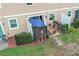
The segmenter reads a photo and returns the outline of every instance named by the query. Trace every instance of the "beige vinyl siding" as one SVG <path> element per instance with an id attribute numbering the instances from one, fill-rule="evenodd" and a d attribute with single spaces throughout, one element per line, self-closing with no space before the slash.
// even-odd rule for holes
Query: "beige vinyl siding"
<path id="1" fill-rule="evenodd" d="M 4 23 L 3 27 L 4 25 L 4 30 L 7 36 L 10 37 L 15 35 L 16 34 L 23 32 L 28 32 L 28 28 L 27 21 L 29 16 L 34 16 L 32 15 L 26 15 L 28 16 L 24 15 L 26 16 L 13 17 L 10 17 L 13 18 L 17 18 L 18 24 L 19 24 L 19 28 L 18 29 L 14 29 L 12 30 L 9 28 L 8 19 L 11 19 L 9 18 L 4 18 L 6 19 L 2 20 L 2 23 Z M 48 18 L 46 16 L 45 18 L 45 22 L 47 23 L 48 22 Z M 36 15 L 41 15 L 39 14 L 33 14 Z M 45 16 L 47 13 L 44 13 Z"/>
<path id="2" fill-rule="evenodd" d="M 24 3 L 3 3 L 1 4 L 3 8 L 0 10 L 0 16 L 7 16 L 20 14 L 31 13 L 43 11 L 53 10 L 63 8 L 68 8 L 75 7 L 79 6 L 79 3 L 60 3 L 62 4 L 58 3 L 33 3 L 32 6 L 25 5 Z"/>
<path id="3" fill-rule="evenodd" d="M 2 20 L 2 23 L 6 25 L 4 25 L 4 30 L 8 37 L 14 36 L 16 34 L 22 32 L 27 32 L 28 31 L 28 27 L 26 19 L 27 20 L 28 20 L 28 16 L 38 15 L 42 14 L 40 13 L 41 14 L 34 14 L 30 15 L 20 16 L 16 17 L 18 21 L 19 25 L 19 28 L 18 29 L 10 30 L 9 26 L 7 21 L 9 20 L 6 20 L 10 18 L 4 18 L 6 19 Z M 64 11 L 53 11 L 55 14 L 55 20 L 59 22 L 60 22 L 61 18 L 61 13 L 67 14 L 67 10 L 62 10 Z M 44 14 L 45 16 L 45 22 L 48 23 L 48 20 L 49 22 L 47 15 L 48 17 L 48 13 L 41 13 Z M 74 9 L 71 10 L 76 11 Z M 74 14 L 73 13 L 73 15 L 74 15 Z M 15 17 L 14 16 L 14 18 L 15 18 Z M 5 30 L 5 28 L 6 28 L 6 29 Z"/>
<path id="4" fill-rule="evenodd" d="M 9 37 L 14 36 L 14 35 L 19 33 L 22 32 L 27 32 L 27 25 L 26 18 L 28 17 L 24 16 L 18 16 L 20 17 L 16 17 L 19 25 L 19 28 L 17 29 L 11 30 L 9 27 L 8 20 L 6 20 L 10 18 L 7 18 L 1 21 L 6 25 L 2 25 L 4 26 L 4 30 L 7 36 Z"/>
<path id="5" fill-rule="evenodd" d="M 30 7 L 25 5 L 25 4 L 22 3 L 21 5 L 21 3 L 17 4 L 12 4 L 14 3 L 10 4 L 6 3 L 1 5 L 4 7 L 1 9 L 0 10 L 0 16 L 6 16 L 10 15 L 8 16 L 12 15 L 23 14 L 27 13 L 25 14 L 29 13 L 33 13 L 36 12 L 45 11 L 59 9 L 60 5 L 59 7 L 59 3 L 54 3 L 50 4 L 46 3 L 48 4 L 45 3 L 41 4 L 43 3 L 39 4 L 41 3 L 35 4 L 34 4 L 31 6 Z M 16 17 L 19 25 L 19 28 L 17 29 L 11 30 L 9 27 L 8 20 L 9 18 L 2 18 L 2 20 L 1 20 L 5 34 L 9 37 L 14 36 L 16 34 L 23 32 L 27 32 L 28 31 L 28 27 L 26 19 L 27 20 L 28 20 L 28 16 L 36 15 L 45 14 L 45 21 L 44 19 L 45 23 L 48 23 L 49 19 L 48 18 L 48 13 L 47 12 L 45 13 L 39 13 L 27 15 L 14 17 L 15 19 Z M 60 22 L 61 18 L 61 13 L 64 13 L 66 16 L 67 14 L 68 9 L 64 10 L 56 11 L 52 11 L 55 12 L 55 20 L 59 22 Z M 62 7 L 60 8 L 74 7 L 78 6 L 79 4 L 62 4 Z M 70 9 L 73 11 L 72 16 L 72 18 L 74 18 L 75 12 L 76 9 L 79 9 L 79 8 L 75 8 L 75 9 Z M 11 18 L 13 17 L 9 17 Z"/>
<path id="6" fill-rule="evenodd" d="M 66 8 L 75 7 L 79 6 L 79 3 L 61 3 L 61 8 Z"/>
<path id="7" fill-rule="evenodd" d="M 60 16 L 60 11 L 55 11 L 55 20 L 59 22 L 60 22 L 61 14 Z"/>
<path id="8" fill-rule="evenodd" d="M 79 9 L 77 8 L 73 8 L 75 9 L 68 9 L 59 11 L 62 13 L 60 14 L 64 14 L 67 15 L 68 13 L 67 14 L 68 10 L 70 10 L 72 11 L 72 16 L 70 17 L 72 21 L 75 16 L 75 10 Z"/>
<path id="9" fill-rule="evenodd" d="M 33 3 L 33 5 L 29 7 L 30 6 L 28 6 L 23 3 L 4 3 L 2 4 L 3 8 L 4 9 L 0 10 L 0 16 L 5 16 L 12 15 L 21 14 L 28 13 L 32 13 L 37 12 L 50 10 L 59 9 L 59 3 Z"/>

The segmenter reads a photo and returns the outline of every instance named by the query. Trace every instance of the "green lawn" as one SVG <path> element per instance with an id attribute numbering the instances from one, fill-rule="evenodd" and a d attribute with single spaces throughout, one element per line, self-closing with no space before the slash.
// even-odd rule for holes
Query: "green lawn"
<path id="1" fill-rule="evenodd" d="M 64 40 L 64 43 L 67 43 L 74 42 L 79 44 L 79 32 L 78 31 L 74 33 L 61 34 L 62 35 L 58 36 L 63 42 Z"/>
<path id="2" fill-rule="evenodd" d="M 1 55 L 4 56 L 17 56 L 15 55 L 20 56 L 31 56 L 35 55 L 36 56 L 43 55 L 43 45 L 40 45 L 36 46 L 19 46 L 15 48 L 10 48 L 0 51 L 0 57 Z"/>
<path id="3" fill-rule="evenodd" d="M 0 51 L 0 56 L 37 56 L 50 55 L 55 55 L 58 50 L 58 53 L 60 48 L 52 47 L 51 48 L 48 42 L 45 44 L 43 44 L 35 46 L 19 46 L 15 48 L 8 48 L 4 50 Z M 62 41 L 64 41 L 65 44 L 72 42 L 78 43 L 79 45 L 79 32 L 77 32 L 70 34 L 71 33 L 64 34 L 60 34 L 62 35 L 58 36 Z M 62 52 L 62 49 L 61 50 Z"/>

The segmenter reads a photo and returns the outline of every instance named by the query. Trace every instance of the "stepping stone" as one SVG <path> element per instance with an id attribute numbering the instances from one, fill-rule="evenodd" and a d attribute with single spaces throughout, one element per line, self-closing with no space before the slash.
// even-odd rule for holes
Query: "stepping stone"
<path id="1" fill-rule="evenodd" d="M 55 37 L 54 36 L 54 40 L 56 44 L 60 46 L 61 45 L 63 45 L 63 42 L 57 38 Z"/>

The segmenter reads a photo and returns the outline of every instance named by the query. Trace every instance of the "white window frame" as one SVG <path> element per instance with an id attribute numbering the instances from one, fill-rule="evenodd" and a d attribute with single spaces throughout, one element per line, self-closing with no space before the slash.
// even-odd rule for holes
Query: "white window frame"
<path id="1" fill-rule="evenodd" d="M 2 29 L 4 36 L 5 34 L 2 23 L 1 22 L 0 20 L 0 25 Z"/>
<path id="2" fill-rule="evenodd" d="M 74 9 L 73 13 L 74 11 L 74 17 L 75 15 L 75 11 L 78 10 L 79 10 L 79 8 L 78 8 Z"/>
<path id="3" fill-rule="evenodd" d="M 68 17 L 72 17 L 73 13 L 73 11 L 71 10 L 67 10 L 67 15 Z M 68 16 L 68 11 L 71 11 L 71 16 Z"/>
<path id="4" fill-rule="evenodd" d="M 75 8 L 77 9 L 74 9 L 74 18 L 75 16 L 75 11 L 78 10 L 79 10 L 79 8 Z"/>
<path id="5" fill-rule="evenodd" d="M 10 30 L 18 29 L 19 28 L 19 24 L 17 18 L 9 18 L 8 21 L 9 26 Z M 14 20 L 12 19 L 16 19 L 17 27 L 11 28 L 10 24 L 10 20 Z"/>
<path id="6" fill-rule="evenodd" d="M 55 12 L 48 12 L 48 20 L 50 21 L 54 21 L 55 20 L 51 20 L 49 19 L 50 15 L 49 17 L 50 14 L 54 14 L 55 17 Z"/>

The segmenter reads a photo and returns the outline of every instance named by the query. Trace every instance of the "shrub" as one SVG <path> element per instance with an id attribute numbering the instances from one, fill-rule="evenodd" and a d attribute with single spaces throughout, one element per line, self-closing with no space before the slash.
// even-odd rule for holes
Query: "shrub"
<path id="1" fill-rule="evenodd" d="M 15 36 L 16 42 L 16 44 L 22 44 L 29 43 L 33 41 L 32 38 L 31 34 L 30 33 L 26 33 L 24 32 L 25 33 L 16 34 Z"/>
<path id="2" fill-rule="evenodd" d="M 68 31 L 68 24 L 63 24 L 65 25 L 61 25 L 61 29 L 62 33 L 67 33 Z"/>
<path id="3" fill-rule="evenodd" d="M 64 33 L 72 33 L 76 32 L 76 30 L 74 26 L 72 26 L 68 27 L 68 24 L 63 25 L 61 27 L 61 31 Z"/>
<path id="4" fill-rule="evenodd" d="M 79 26 L 79 19 L 75 18 L 74 17 L 72 24 L 71 22 L 71 26 L 75 27 L 73 28 L 78 28 Z"/>
<path id="5" fill-rule="evenodd" d="M 68 30 L 69 33 L 73 33 L 77 31 L 76 30 L 72 25 Z"/>
<path id="6" fill-rule="evenodd" d="M 54 38 L 50 37 L 49 37 L 48 41 L 48 45 L 52 47 L 53 45 L 54 44 L 52 39 Z"/>

